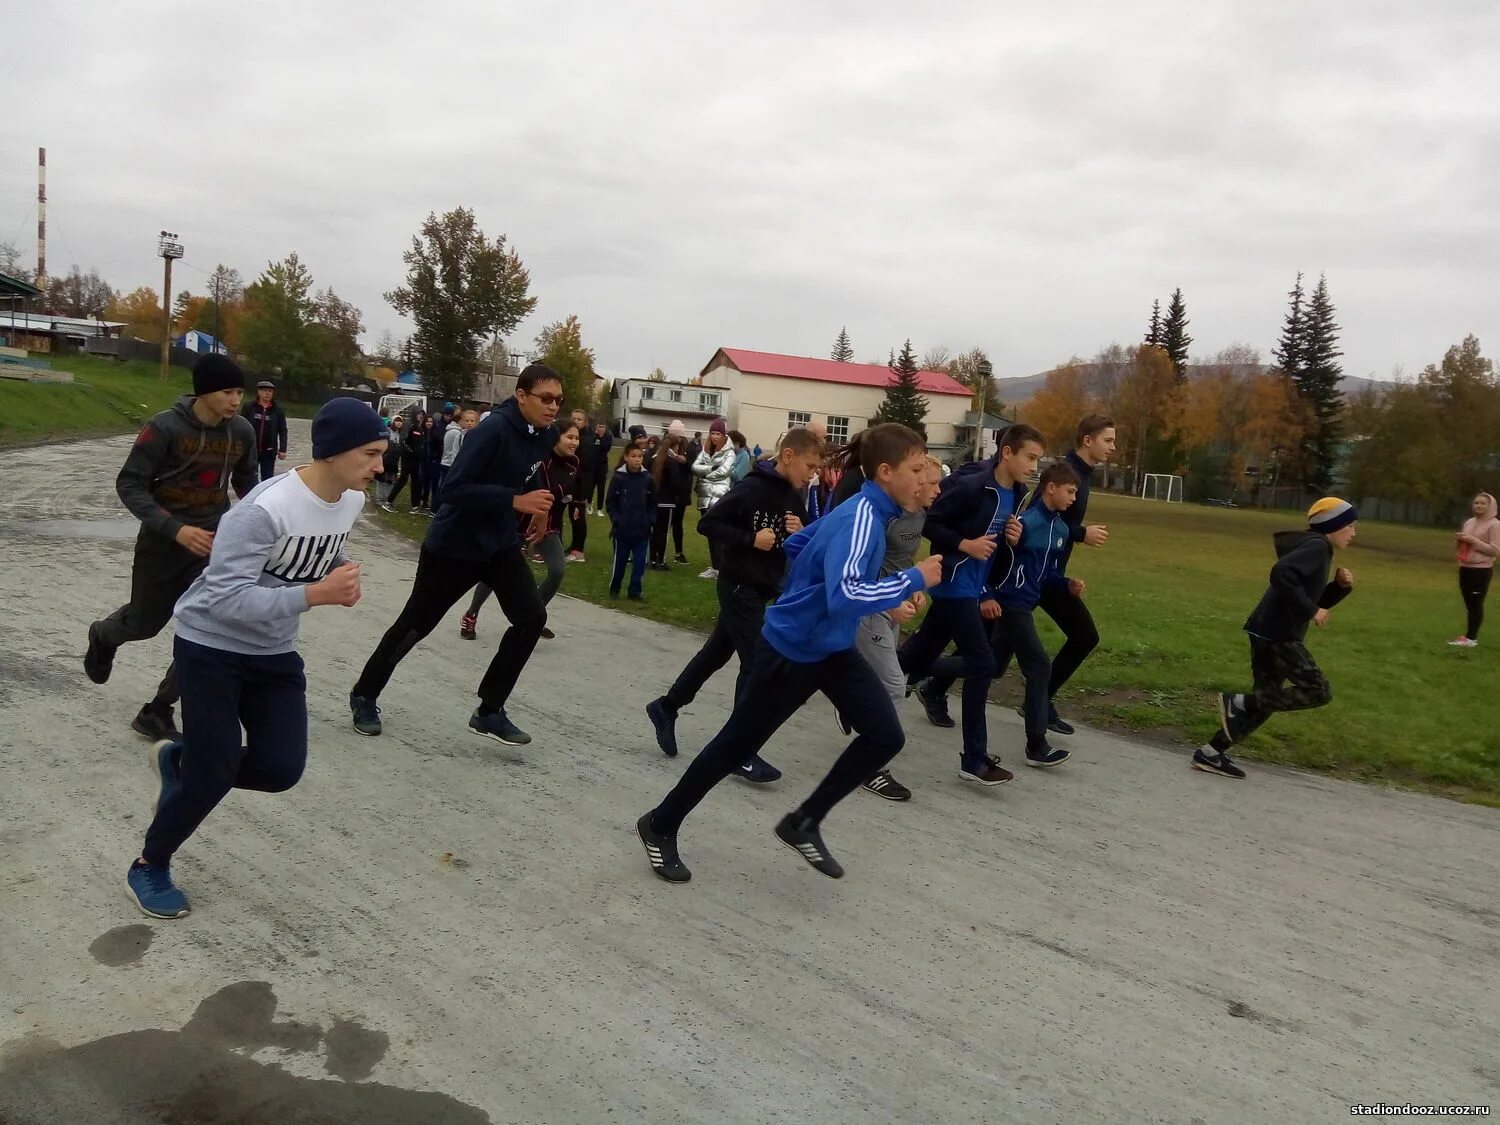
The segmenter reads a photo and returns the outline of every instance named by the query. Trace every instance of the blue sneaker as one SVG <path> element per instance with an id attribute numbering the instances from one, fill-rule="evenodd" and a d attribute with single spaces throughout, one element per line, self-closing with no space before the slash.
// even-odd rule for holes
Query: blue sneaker
<path id="1" fill-rule="evenodd" d="M 153 744 L 148 754 L 148 761 L 157 777 L 159 788 L 158 795 L 153 805 L 153 813 L 159 809 L 166 797 L 168 789 L 177 785 L 180 779 L 180 756 L 182 744 L 172 740 L 160 740 Z"/>
<path id="2" fill-rule="evenodd" d="M 504 744 L 515 746 L 527 745 L 532 741 L 531 736 L 510 721 L 503 710 L 486 715 L 481 713 L 476 709 L 468 723 L 471 732 L 481 736 L 491 738 Z"/>
<path id="3" fill-rule="evenodd" d="M 185 916 L 191 912 L 187 898 L 173 883 L 169 867 L 150 865 L 137 861 L 131 865 L 127 878 L 130 895 L 142 912 L 149 916 L 164 919 L 173 919 Z"/>

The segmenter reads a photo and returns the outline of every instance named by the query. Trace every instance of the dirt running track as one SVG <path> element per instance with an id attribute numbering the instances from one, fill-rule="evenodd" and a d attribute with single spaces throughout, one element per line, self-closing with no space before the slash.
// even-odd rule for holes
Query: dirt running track
<path id="1" fill-rule="evenodd" d="M 762 791 L 727 782 L 688 825 L 681 842 L 696 881 L 676 888 L 651 877 L 631 826 L 684 768 L 655 751 L 641 709 L 696 647 L 697 637 L 563 598 L 511 711 L 537 741 L 515 752 L 466 733 L 473 688 L 503 622 L 491 603 L 477 645 L 458 640 L 457 616 L 406 661 L 382 702 L 388 734 L 364 739 L 350 729 L 345 693 L 410 587 L 415 549 L 365 520 L 350 544 L 364 564 L 365 598 L 355 610 L 320 609 L 303 618 L 302 645 L 310 679 L 311 753 L 306 779 L 288 795 L 233 794 L 175 866 L 195 912 L 180 922 L 147 922 L 127 900 L 123 881 L 154 797 L 143 744 L 125 725 L 161 675 L 168 639 L 122 649 L 111 684 L 95 688 L 80 670 L 86 627 L 127 595 L 132 533 L 111 487 L 129 442 L 126 438 L 0 453 L 0 596 L 8 610 L 0 662 L 0 1122 L 620 1122 L 1341 1121 L 1351 1103 L 1492 1104 L 1500 1099 L 1500 812 L 1261 767 L 1240 784 L 1191 772 L 1183 755 L 1081 731 L 1068 766 L 985 792 L 956 780 L 957 732 L 933 729 L 909 706 L 910 740 L 896 771 L 918 794 L 904 807 L 857 793 L 829 819 L 826 836 L 850 874 L 828 881 L 776 844 L 770 828 L 810 787 L 839 744 L 827 704 L 816 704 L 767 751 L 788 779 Z M 681 724 L 684 743 L 697 746 L 724 712 L 733 677 L 724 673 Z M 994 710 L 995 742 L 1014 765 L 1019 720 Z M 307 451 L 307 423 L 293 422 L 294 450 Z"/>

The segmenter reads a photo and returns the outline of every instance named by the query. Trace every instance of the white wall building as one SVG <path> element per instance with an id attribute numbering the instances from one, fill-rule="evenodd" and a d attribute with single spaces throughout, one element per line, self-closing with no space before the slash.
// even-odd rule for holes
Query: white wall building
<path id="1" fill-rule="evenodd" d="M 643 379 L 618 379 L 612 386 L 610 415 L 612 428 L 623 435 L 633 425 L 644 426 L 648 434 L 663 435 L 672 420 L 681 420 L 689 437 L 696 432 L 707 433 L 710 425 L 716 418 L 726 418 L 727 388 L 715 385 L 697 386 L 671 382 L 654 382 Z M 774 440 L 774 433 L 767 441 Z"/>

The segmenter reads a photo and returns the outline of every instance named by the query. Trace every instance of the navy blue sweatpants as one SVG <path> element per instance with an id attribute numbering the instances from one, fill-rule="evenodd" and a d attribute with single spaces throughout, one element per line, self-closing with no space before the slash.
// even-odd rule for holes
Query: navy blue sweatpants
<path id="1" fill-rule="evenodd" d="M 898 654 L 901 667 L 911 681 L 933 674 L 950 640 L 954 642 L 964 662 L 962 704 L 963 748 L 960 764 L 967 769 L 979 768 L 988 755 L 987 722 L 986 710 L 990 685 L 997 668 L 976 599 L 934 596 L 921 626 L 901 647 Z M 935 676 L 931 688 L 946 693 L 949 681 L 940 686 Z"/>
<path id="2" fill-rule="evenodd" d="M 249 656 L 204 646 L 178 637 L 174 639 L 174 655 L 181 686 L 182 730 L 179 783 L 165 793 L 147 833 L 142 855 L 148 864 L 165 865 L 232 788 L 281 793 L 295 785 L 304 771 L 307 748 L 307 717 L 303 660 L 296 652 L 267 656 Z"/>

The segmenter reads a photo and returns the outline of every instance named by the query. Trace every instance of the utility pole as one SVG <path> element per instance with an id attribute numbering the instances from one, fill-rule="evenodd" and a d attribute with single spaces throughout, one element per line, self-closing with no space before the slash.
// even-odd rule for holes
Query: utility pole
<path id="1" fill-rule="evenodd" d="M 982 459 L 983 424 L 985 419 L 985 406 L 987 402 L 989 381 L 994 368 L 987 358 L 981 357 L 976 364 L 976 377 L 978 384 L 976 392 L 978 402 L 977 406 L 973 457 L 976 461 Z"/>
<path id="2" fill-rule="evenodd" d="M 162 230 L 160 234 L 158 248 L 159 255 L 164 261 L 163 307 L 164 311 L 164 333 L 161 349 L 161 364 L 160 379 L 165 382 L 168 378 L 172 320 L 171 309 L 171 276 L 173 260 L 182 258 L 184 254 L 184 247 L 177 239 L 177 234 Z"/>
<path id="3" fill-rule="evenodd" d="M 38 147 L 38 189 L 37 202 L 38 222 L 37 245 L 37 275 L 35 281 L 36 286 L 42 290 L 43 312 L 50 311 L 50 303 L 46 298 L 47 275 L 46 258 L 46 194 L 45 183 L 46 161 L 46 149 Z"/>
<path id="4" fill-rule="evenodd" d="M 216 268 L 214 276 L 214 308 L 213 329 L 214 347 L 217 352 L 219 345 L 219 322 L 221 275 Z"/>

